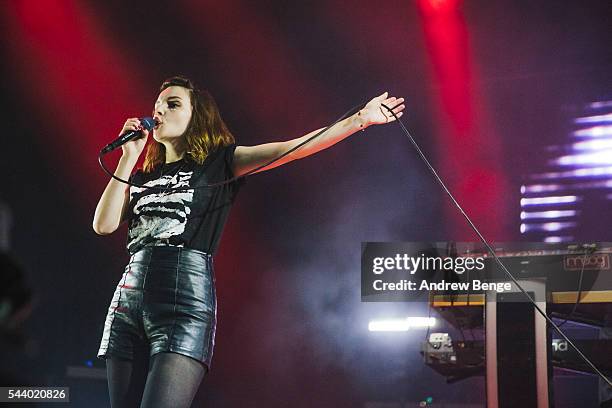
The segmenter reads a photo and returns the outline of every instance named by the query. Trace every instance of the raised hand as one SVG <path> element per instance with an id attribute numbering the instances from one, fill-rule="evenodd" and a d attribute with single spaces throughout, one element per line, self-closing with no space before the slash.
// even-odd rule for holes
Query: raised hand
<path id="1" fill-rule="evenodd" d="M 389 97 L 387 92 L 384 93 L 370 100 L 366 105 L 359 113 L 359 115 L 365 127 L 372 125 L 389 123 L 395 121 L 395 117 L 393 115 L 384 105 L 390 108 L 398 118 L 402 116 L 405 105 L 403 106 L 404 98 Z"/>
<path id="2" fill-rule="evenodd" d="M 142 126 L 138 118 L 130 118 L 126 120 L 126 121 L 120 133 L 121 134 L 131 130 L 141 130 L 143 135 L 124 144 L 122 147 L 123 154 L 129 157 L 138 158 L 142 152 L 146 143 L 149 132 Z"/>

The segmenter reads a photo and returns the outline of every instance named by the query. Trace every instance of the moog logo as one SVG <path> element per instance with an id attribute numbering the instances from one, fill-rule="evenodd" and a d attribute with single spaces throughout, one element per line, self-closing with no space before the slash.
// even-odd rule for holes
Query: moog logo
<path id="1" fill-rule="evenodd" d="M 584 262 L 584 270 L 601 270 L 610 268 L 610 263 L 609 254 L 592 254 L 585 256 L 584 255 L 566 256 L 564 259 L 564 270 L 582 270 Z"/>

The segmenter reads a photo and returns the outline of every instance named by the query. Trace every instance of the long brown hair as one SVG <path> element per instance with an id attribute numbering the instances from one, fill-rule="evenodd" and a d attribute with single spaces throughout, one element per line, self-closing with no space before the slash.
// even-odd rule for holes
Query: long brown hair
<path id="1" fill-rule="evenodd" d="M 160 92 L 171 86 L 179 86 L 185 88 L 189 91 L 192 109 L 192 115 L 189 123 L 184 133 L 181 137 L 185 137 L 187 145 L 186 156 L 201 165 L 208 155 L 219 147 L 235 143 L 235 139 L 222 119 L 216 103 L 212 96 L 205 90 L 199 90 L 190 79 L 182 76 L 176 76 L 165 80 L 160 87 Z M 152 172 L 158 165 L 165 163 L 165 146 L 152 139 L 147 148 L 143 165 L 143 172 Z"/>

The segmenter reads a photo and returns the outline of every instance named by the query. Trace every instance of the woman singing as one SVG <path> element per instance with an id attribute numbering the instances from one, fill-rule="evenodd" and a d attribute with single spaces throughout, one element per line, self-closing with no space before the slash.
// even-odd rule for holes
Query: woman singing
<path id="1" fill-rule="evenodd" d="M 211 188 L 190 188 L 223 181 L 246 173 L 269 162 L 316 134 L 317 130 L 294 140 L 251 146 L 236 146 L 234 138 L 223 121 L 214 100 L 207 92 L 198 90 L 189 79 L 174 76 L 163 83 L 152 114 L 158 124 L 153 130 L 153 140 L 148 146 L 142 168 L 131 175 L 136 163 L 146 144 L 149 132 L 143 129 L 138 118 L 129 118 L 121 131 L 142 130 L 143 136 L 122 145 L 123 152 L 115 172 L 116 176 L 150 188 L 129 187 L 114 179 L 110 180 L 97 205 L 93 222 L 95 232 L 103 235 L 113 233 L 124 220 L 128 222 L 127 248 L 130 255 L 130 260 L 117 286 L 108 311 L 98 356 L 106 360 L 110 398 L 112 407 L 138 406 L 142 397 L 141 407 L 189 407 L 204 375 L 210 369 L 216 326 L 216 299 L 212 257 L 216 250 L 232 203 L 241 185 L 241 180 Z M 371 125 L 393 122 L 394 117 L 382 104 L 392 108 L 398 117 L 403 114 L 403 98 L 390 97 L 385 93 L 373 99 L 358 113 L 340 122 L 318 137 L 279 160 L 257 171 L 264 171 L 316 153 Z M 148 373 L 143 391 L 136 389 L 132 377 L 136 344 L 145 344 L 150 356 Z"/>

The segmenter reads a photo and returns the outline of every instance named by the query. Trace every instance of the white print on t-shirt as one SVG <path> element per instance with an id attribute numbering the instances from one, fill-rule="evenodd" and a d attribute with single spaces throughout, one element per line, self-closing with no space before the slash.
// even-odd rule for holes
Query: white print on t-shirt
<path id="1" fill-rule="evenodd" d="M 152 192 L 140 197 L 133 207 L 133 212 L 136 217 L 128 232 L 129 246 L 144 240 L 149 241 L 159 239 L 165 239 L 182 234 L 185 230 L 187 218 L 191 211 L 190 206 L 193 200 L 194 189 L 172 192 Z M 172 176 L 166 175 L 159 179 L 153 180 L 143 184 L 148 187 L 158 186 L 171 188 L 188 187 L 194 171 L 185 171 Z M 131 197 L 136 196 L 147 189 L 133 186 L 129 188 Z"/>

